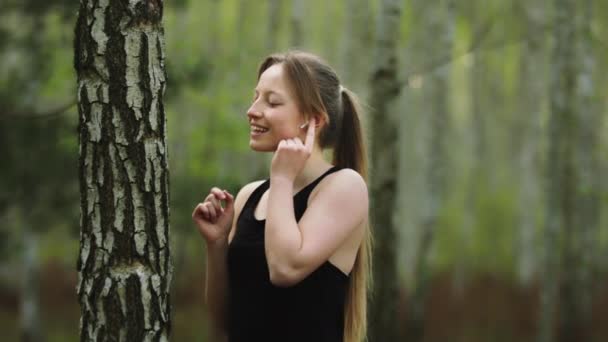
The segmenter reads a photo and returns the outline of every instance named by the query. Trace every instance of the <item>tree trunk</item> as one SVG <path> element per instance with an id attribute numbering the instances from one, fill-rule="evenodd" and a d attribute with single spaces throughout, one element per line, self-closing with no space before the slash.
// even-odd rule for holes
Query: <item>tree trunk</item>
<path id="1" fill-rule="evenodd" d="M 268 11 L 267 34 L 266 47 L 267 51 L 266 54 L 275 52 L 277 45 L 279 35 L 281 7 L 282 1 L 278 0 L 268 0 Z"/>
<path id="2" fill-rule="evenodd" d="M 574 25 L 574 39 L 572 43 L 574 57 L 573 66 L 575 70 L 572 105 L 576 118 L 574 123 L 569 123 L 574 126 L 575 132 L 572 154 L 573 159 L 570 163 L 574 167 L 573 204 L 574 210 L 570 225 L 566 225 L 566 237 L 563 261 L 563 281 L 560 297 L 560 341 L 566 342 L 575 341 L 587 341 L 591 339 L 590 326 L 593 287 L 594 253 L 596 249 L 595 242 L 598 236 L 599 207 L 600 199 L 599 180 L 601 176 L 599 169 L 600 152 L 598 148 L 600 122 L 598 101 L 599 96 L 595 97 L 595 61 L 591 34 L 592 5 L 590 0 L 577 2 L 577 7 L 574 12 L 570 12 L 570 19 Z"/>
<path id="3" fill-rule="evenodd" d="M 420 75 L 425 82 L 421 90 L 423 99 L 417 114 L 428 120 L 428 145 L 425 177 L 426 189 L 426 196 L 420 228 L 420 241 L 414 261 L 414 283 L 407 302 L 407 318 L 405 326 L 406 341 L 419 341 L 423 340 L 426 315 L 425 309 L 430 280 L 430 272 L 429 257 L 437 226 L 438 218 L 443 205 L 446 192 L 446 176 L 447 158 L 445 142 L 448 133 L 449 121 L 448 90 L 449 80 L 449 67 L 442 67 L 428 74 Z M 431 5 L 426 1 L 414 1 L 413 10 L 422 22 L 413 45 L 420 55 L 424 57 L 449 55 L 453 44 L 454 16 L 454 3 L 450 1 L 443 1 L 438 4 Z"/>
<path id="4" fill-rule="evenodd" d="M 362 98 L 368 98 L 367 78 L 369 76 L 371 57 L 369 46 L 373 43 L 373 27 L 368 23 L 373 22 L 372 8 L 368 0 L 348 0 L 344 11 L 345 19 L 345 27 L 344 38 L 342 39 L 343 49 L 341 59 L 343 67 L 340 74 L 343 75 L 343 81 L 345 85 L 356 92 Z"/>
<path id="5" fill-rule="evenodd" d="M 170 329 L 170 287 L 172 272 L 169 244 L 168 171 L 166 141 L 166 122 L 162 99 L 165 88 L 164 42 L 162 22 L 163 5 L 161 1 L 99 1 L 81 0 L 75 32 L 75 67 L 78 77 L 81 215 L 80 252 L 77 265 L 79 273 L 77 292 L 81 308 L 81 341 L 168 341 Z"/>
<path id="6" fill-rule="evenodd" d="M 41 329 L 40 320 L 39 285 L 38 246 L 38 238 L 36 233 L 31 230 L 26 220 L 20 219 L 21 224 L 25 223 L 22 228 L 23 253 L 24 253 L 22 274 L 23 274 L 22 282 L 21 305 L 21 329 L 22 331 L 21 342 L 39 342 L 43 341 L 43 335 Z M 23 212 L 19 210 L 20 215 Z"/>
<path id="7" fill-rule="evenodd" d="M 371 206 L 372 226 L 375 242 L 373 268 L 374 293 L 370 308 L 370 323 L 369 336 L 371 342 L 390 341 L 399 341 L 397 316 L 398 280 L 396 270 L 396 231 L 393 223 L 396 195 L 398 160 L 398 121 L 397 102 L 402 85 L 398 78 L 398 63 L 397 48 L 402 10 L 402 0 L 382 0 L 376 41 L 374 65 L 372 69 L 370 91 L 370 107 L 374 109 L 370 117 L 372 135 L 371 144 Z"/>
<path id="8" fill-rule="evenodd" d="M 584 158 L 577 160 L 577 152 L 593 154 L 593 151 L 581 150 L 593 144 L 593 129 L 589 130 L 589 118 L 593 118 L 592 109 L 589 105 L 589 95 L 593 90 L 590 74 L 592 64 L 586 59 L 593 58 L 590 51 L 588 21 L 580 3 L 574 0 L 555 0 L 554 36 L 555 42 L 553 53 L 550 107 L 551 111 L 549 139 L 547 203 L 545 235 L 545 253 L 539 341 L 546 342 L 557 340 L 555 336 L 555 318 L 559 317 L 557 324 L 559 341 L 579 341 L 586 340 L 585 318 L 589 303 L 589 290 L 578 281 L 582 279 L 588 283 L 584 270 L 582 274 L 578 269 L 591 267 L 587 264 L 581 264 L 585 251 L 582 250 L 581 240 L 593 226 L 581 226 L 585 222 L 581 220 L 582 208 L 578 202 L 588 199 L 581 190 L 581 185 L 587 185 L 592 178 L 580 173 L 582 165 L 576 163 L 590 163 L 592 159 Z M 587 133 L 592 139 L 588 141 Z"/>
<path id="9" fill-rule="evenodd" d="M 290 43 L 292 48 L 303 48 L 303 24 L 304 8 L 305 2 L 302 0 L 292 0 L 291 17 L 291 39 Z"/>
<path id="10" fill-rule="evenodd" d="M 521 285 L 526 287 L 530 285 L 538 271 L 537 238 L 538 204 L 542 202 L 539 170 L 541 169 L 540 152 L 541 138 L 544 133 L 542 127 L 542 112 L 545 105 L 548 71 L 546 60 L 547 47 L 545 35 L 540 33 L 547 24 L 545 20 L 545 14 L 548 9 L 545 1 L 531 1 L 522 3 L 523 9 L 523 18 L 526 35 L 522 48 L 520 75 L 520 107 L 517 127 L 513 130 L 518 135 L 513 137 L 513 142 L 519 142 L 518 161 L 520 179 L 519 200 L 519 225 L 516 249 L 518 278 Z"/>

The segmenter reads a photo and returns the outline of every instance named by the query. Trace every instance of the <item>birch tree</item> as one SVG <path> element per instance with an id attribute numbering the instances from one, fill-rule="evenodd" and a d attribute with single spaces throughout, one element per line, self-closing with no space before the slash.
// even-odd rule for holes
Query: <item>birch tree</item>
<path id="1" fill-rule="evenodd" d="M 592 19 L 592 1 L 577 1 L 573 19 L 574 28 L 572 45 L 574 61 L 574 70 L 572 94 L 572 107 L 575 117 L 572 156 L 570 163 L 574 169 L 573 200 L 572 204 L 574 211 L 570 221 L 566 221 L 565 230 L 563 265 L 564 270 L 560 297 L 560 341 L 582 341 L 591 339 L 590 328 L 593 287 L 594 253 L 596 249 L 595 241 L 598 236 L 600 179 L 599 164 L 600 157 L 598 147 L 600 122 L 599 117 L 599 98 L 595 94 L 595 62 L 590 24 Z"/>
<path id="2" fill-rule="evenodd" d="M 371 205 L 372 227 L 375 241 L 373 274 L 374 288 L 373 298 L 370 307 L 370 319 L 369 336 L 371 342 L 390 341 L 399 341 L 396 300 L 398 296 L 398 279 L 396 273 L 396 234 L 393 217 L 395 211 L 398 162 L 398 117 L 398 99 L 402 85 L 398 78 L 398 59 L 397 48 L 402 11 L 402 0 L 382 0 L 375 40 L 375 49 L 374 64 L 372 68 L 369 102 L 373 110 L 370 119 L 372 137 L 371 142 Z"/>
<path id="3" fill-rule="evenodd" d="M 302 48 L 303 42 L 303 21 L 305 1 L 301 0 L 292 0 L 291 6 L 291 36 L 290 43 L 292 47 Z"/>
<path id="4" fill-rule="evenodd" d="M 343 49 L 341 58 L 343 81 L 351 88 L 363 98 L 367 98 L 367 80 L 370 69 L 371 54 L 368 48 L 373 43 L 373 27 L 369 24 L 373 19 L 372 11 L 370 2 L 366 0 L 348 0 L 345 5 L 345 30 L 342 42 Z"/>
<path id="5" fill-rule="evenodd" d="M 168 175 L 166 141 L 166 122 L 162 99 L 165 87 L 164 43 L 162 21 L 163 1 L 151 1 L 81 0 L 75 31 L 75 67 L 78 78 L 77 84 L 79 120 L 81 216 L 80 251 L 77 265 L 79 273 L 77 292 L 81 309 L 81 341 L 168 341 L 170 327 L 170 298 L 169 293 L 172 271 L 169 246 Z"/>
<path id="6" fill-rule="evenodd" d="M 432 245 L 436 233 L 438 218 L 443 205 L 446 194 L 446 167 L 447 163 L 446 144 L 445 138 L 448 133 L 449 114 L 448 103 L 448 86 L 449 68 L 445 67 L 434 70 L 430 73 L 418 76 L 424 81 L 421 89 L 422 103 L 416 114 L 428 121 L 426 125 L 426 137 L 425 141 L 427 160 L 425 164 L 425 194 L 422 217 L 419 226 L 419 243 L 414 261 L 414 283 L 407 301 L 407 321 L 405 325 L 407 341 L 421 341 L 424 335 L 425 317 L 425 309 L 430 281 L 430 271 L 429 258 Z M 414 0 L 412 9 L 418 18 L 419 22 L 410 47 L 419 55 L 417 70 L 425 70 L 428 62 L 428 56 L 449 56 L 452 49 L 454 24 L 454 2 L 449 0 L 431 5 L 427 2 L 420 0 Z"/>
<path id="7" fill-rule="evenodd" d="M 279 35 L 281 7 L 282 1 L 278 0 L 268 0 L 268 10 L 266 47 L 267 53 L 272 53 L 276 48 Z"/>
<path id="8" fill-rule="evenodd" d="M 520 95 L 519 128 L 520 135 L 515 141 L 519 141 L 518 162 L 520 179 L 519 204 L 519 231 L 516 250 L 518 277 L 521 285 L 529 287 L 538 269 L 538 256 L 536 252 L 537 241 L 537 204 L 542 202 L 540 182 L 540 138 L 544 132 L 541 127 L 542 113 L 545 104 L 543 100 L 547 98 L 547 86 L 548 70 L 546 61 L 547 51 L 546 37 L 543 29 L 547 24 L 545 14 L 548 8 L 546 1 L 542 0 L 522 2 L 522 14 L 526 39 L 523 41 L 521 57 L 520 78 Z"/>
<path id="9" fill-rule="evenodd" d="M 544 268 L 541 303 L 541 315 L 538 340 L 542 342 L 587 340 L 589 330 L 586 326 L 590 310 L 590 278 L 587 270 L 592 267 L 589 257 L 597 224 L 597 198 L 593 193 L 593 186 L 597 179 L 593 172 L 598 168 L 595 142 L 598 136 L 596 110 L 593 104 L 593 73 L 594 63 L 589 24 L 591 17 L 591 3 L 572 0 L 554 0 L 554 33 L 555 44 L 552 54 L 552 67 L 550 90 L 550 116 L 549 149 L 547 159 L 547 203 L 544 242 Z M 557 323 L 554 319 L 558 303 L 560 308 Z M 554 334 L 556 324 L 558 333 L 557 340 Z"/>

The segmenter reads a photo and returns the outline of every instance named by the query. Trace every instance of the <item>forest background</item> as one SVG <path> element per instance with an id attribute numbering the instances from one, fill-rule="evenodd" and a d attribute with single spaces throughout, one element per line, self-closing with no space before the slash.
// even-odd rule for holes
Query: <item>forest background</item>
<path id="1" fill-rule="evenodd" d="M 608 96 L 608 0 L 532 0 L 466 0 L 438 1 L 402 0 L 396 42 L 398 92 L 389 109 L 398 122 L 397 162 L 393 225 L 395 244 L 383 247 L 394 249 L 397 294 L 397 323 L 404 339 L 430 341 L 535 341 L 555 330 L 555 338 L 594 341 L 608 340 L 608 215 Z M 212 186 L 220 185 L 235 194 L 244 183 L 267 177 L 270 157 L 249 151 L 246 110 L 252 98 L 258 64 L 266 54 L 295 47 L 319 54 L 335 67 L 344 85 L 359 95 L 367 109 L 363 119 L 368 138 L 382 143 L 382 134 L 368 134 L 374 118 L 373 71 L 380 58 L 374 52 L 386 14 L 381 0 L 263 0 L 165 1 L 164 14 L 167 83 L 164 104 L 167 119 L 170 179 L 170 239 L 174 269 L 172 288 L 172 339 L 176 341 L 208 341 L 203 299 L 204 244 L 191 221 L 191 211 Z M 4 341 L 18 341 L 30 333 L 46 341 L 78 341 L 80 311 L 75 290 L 78 277 L 76 264 L 79 248 L 78 122 L 73 40 L 78 4 L 68 0 L 7 0 L 0 3 L 0 326 Z M 419 337 L 412 337 L 410 327 L 421 329 Z M 572 36 L 559 31 L 571 27 Z"/>

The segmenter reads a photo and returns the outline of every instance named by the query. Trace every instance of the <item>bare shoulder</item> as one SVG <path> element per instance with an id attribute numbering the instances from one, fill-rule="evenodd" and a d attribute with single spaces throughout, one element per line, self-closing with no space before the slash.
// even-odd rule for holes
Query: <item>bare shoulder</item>
<path id="1" fill-rule="evenodd" d="M 266 180 L 257 180 L 259 181 L 254 181 L 247 184 L 240 189 L 235 198 L 234 207 L 234 215 L 232 224 L 228 239 L 229 242 L 231 242 L 236 230 L 236 223 L 242 209 L 254 190 L 262 184 Z"/>
<path id="2" fill-rule="evenodd" d="M 258 180 L 249 183 L 243 186 L 239 191 L 235 199 L 235 204 L 239 202 L 239 200 L 243 202 L 244 203 L 255 189 L 265 181 L 263 180 Z"/>
<path id="3" fill-rule="evenodd" d="M 329 175 L 319 183 L 319 192 L 327 193 L 329 192 L 338 191 L 342 193 L 353 195 L 359 198 L 368 196 L 368 189 L 367 184 L 363 177 L 355 170 L 348 168 L 344 168 Z"/>
<path id="4" fill-rule="evenodd" d="M 319 183 L 315 189 L 317 193 L 311 194 L 311 201 L 319 200 L 324 202 L 329 201 L 333 202 L 346 210 L 353 210 L 359 215 L 363 217 L 367 216 L 369 202 L 368 187 L 364 178 L 355 170 L 348 168 L 344 168 L 329 175 Z M 312 198 L 313 196 L 318 198 Z"/>

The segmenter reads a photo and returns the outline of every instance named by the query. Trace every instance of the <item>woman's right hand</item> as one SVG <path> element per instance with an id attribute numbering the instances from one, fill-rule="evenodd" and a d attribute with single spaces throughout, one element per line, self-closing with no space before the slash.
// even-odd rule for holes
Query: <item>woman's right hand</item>
<path id="1" fill-rule="evenodd" d="M 197 227 L 199 232 L 205 239 L 208 244 L 212 244 L 223 239 L 227 240 L 232 224 L 234 213 L 234 198 L 228 191 L 213 187 L 210 191 L 209 195 L 205 198 L 204 202 L 198 204 L 195 208 L 192 214 L 192 218 Z M 226 206 L 222 208 L 221 203 L 222 199 L 226 202 Z"/>

